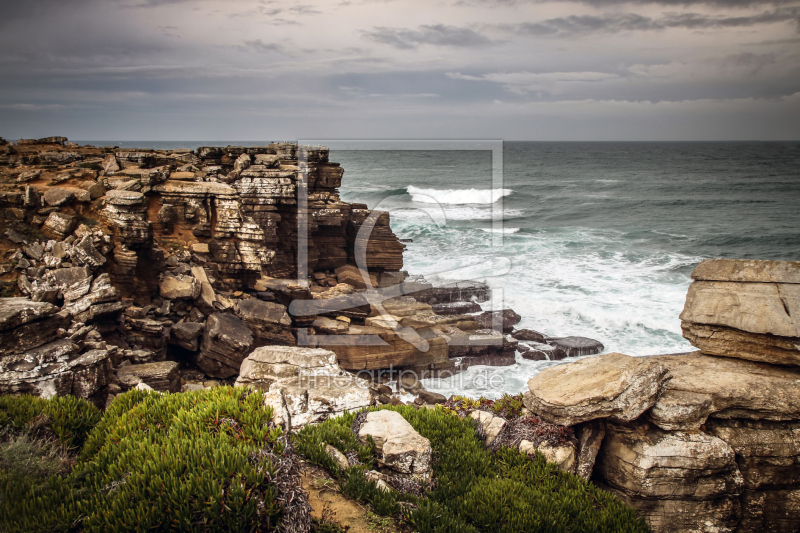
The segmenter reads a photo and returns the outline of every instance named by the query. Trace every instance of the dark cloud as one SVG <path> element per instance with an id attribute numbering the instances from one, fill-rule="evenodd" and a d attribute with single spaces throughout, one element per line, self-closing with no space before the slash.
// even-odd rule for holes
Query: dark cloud
<path id="1" fill-rule="evenodd" d="M 626 31 L 654 31 L 672 28 L 695 29 L 712 29 L 745 27 L 782 22 L 794 22 L 800 31 L 800 8 L 793 7 L 778 9 L 754 15 L 733 17 L 704 15 L 696 13 L 674 13 L 655 18 L 632 13 L 608 13 L 601 15 L 575 15 L 554 18 L 539 22 L 529 22 L 514 24 L 499 25 L 498 27 L 518 34 L 545 37 L 572 37 L 596 33 L 616 33 Z"/>
<path id="2" fill-rule="evenodd" d="M 285 46 L 275 43 L 265 43 L 260 39 L 255 40 L 248 40 L 244 41 L 244 46 L 236 47 L 244 51 L 264 53 L 265 52 L 270 52 L 285 53 Z"/>
<path id="3" fill-rule="evenodd" d="M 495 41 L 471 29 L 441 24 L 423 25 L 416 30 L 400 28 L 377 27 L 370 31 L 366 31 L 361 34 L 371 40 L 401 49 L 413 49 L 420 45 L 430 45 L 456 47 L 478 47 L 493 44 Z"/>
<path id="4" fill-rule="evenodd" d="M 706 5 L 711 6 L 737 8 L 762 7 L 766 5 L 782 5 L 797 4 L 798 0 L 680 0 L 560 0 L 568 2 L 580 3 L 597 7 L 604 7 L 624 4 L 637 5 L 659 5 L 680 7 L 685 6 Z M 553 0 L 457 0 L 456 5 L 470 6 L 475 5 L 505 5 L 509 6 L 549 2 Z"/>

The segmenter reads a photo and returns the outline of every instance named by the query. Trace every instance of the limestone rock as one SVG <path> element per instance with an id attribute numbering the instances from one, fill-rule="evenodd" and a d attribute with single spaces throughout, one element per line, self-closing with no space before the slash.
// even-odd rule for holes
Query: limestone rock
<path id="1" fill-rule="evenodd" d="M 220 378 L 230 377 L 238 373 L 243 360 L 247 357 L 253 342 L 253 337 L 249 328 L 238 318 L 230 314 L 214 313 L 207 319 L 200 352 L 195 358 L 195 364 L 209 376 Z"/>
<path id="2" fill-rule="evenodd" d="M 48 302 L 32 302 L 25 298 L 0 298 L 0 357 L 9 354 L 21 354 L 55 340 L 59 337 L 58 328 L 67 328 L 70 322 L 71 314 L 67 311 L 61 310 Z"/>
<path id="3" fill-rule="evenodd" d="M 252 329 L 255 340 L 255 346 L 260 346 L 277 344 L 286 345 L 293 345 L 297 342 L 291 332 L 292 322 L 284 306 L 280 304 L 254 299 L 239 300 L 236 304 L 236 313 Z"/>
<path id="4" fill-rule="evenodd" d="M 605 422 L 602 420 L 594 420 L 580 425 L 576 428 L 576 432 L 578 439 L 578 452 L 576 474 L 583 478 L 588 480 L 592 475 L 596 459 L 598 453 L 605 435 Z"/>
<path id="5" fill-rule="evenodd" d="M 795 533 L 800 530 L 800 489 L 793 489 L 757 491 L 746 491 L 741 497 L 741 519 L 738 525 L 737 533 L 760 533 L 764 532 L 789 533 Z"/>
<path id="6" fill-rule="evenodd" d="M 666 432 L 645 422 L 624 426 L 610 424 L 606 425 L 606 434 L 597 459 L 596 471 L 606 483 L 634 497 L 658 499 L 691 500 L 710 500 L 738 493 L 744 488 L 744 481 L 736 463 L 734 450 L 721 439 L 702 433 Z"/>
<path id="7" fill-rule="evenodd" d="M 735 451 L 737 464 L 743 476 L 746 489 L 755 490 L 794 488 L 800 489 L 800 421 L 786 422 L 782 423 L 778 422 L 743 420 L 730 420 L 710 419 L 706 427 L 708 433 L 726 442 Z"/>
<path id="8" fill-rule="evenodd" d="M 0 331 L 6 331 L 51 315 L 58 312 L 59 308 L 54 305 L 44 302 L 32 302 L 26 298 L 16 297 L 14 298 L 0 298 Z"/>
<path id="9" fill-rule="evenodd" d="M 493 415 L 485 411 L 477 410 L 470 413 L 470 418 L 474 419 L 481 425 L 486 437 L 486 445 L 490 446 L 495 439 L 506 425 L 506 421 L 501 417 Z"/>
<path id="10" fill-rule="evenodd" d="M 71 233 L 77 222 L 76 216 L 74 216 L 59 212 L 51 212 L 45 221 L 42 228 L 44 232 L 60 239 L 63 239 Z"/>
<path id="11" fill-rule="evenodd" d="M 345 372 L 337 365 L 335 353 L 327 350 L 289 346 L 266 346 L 255 349 L 242 364 L 235 386 L 247 386 L 266 391 L 270 394 L 280 392 L 286 412 L 285 419 L 294 428 L 322 421 L 332 416 L 369 406 L 372 398 L 368 388 L 369 383 Z"/>
<path id="12" fill-rule="evenodd" d="M 696 280 L 690 287 L 681 317 L 684 336 L 704 353 L 786 365 L 800 365 L 800 274 L 800 262 L 715 260 L 701 263 L 693 274 Z"/>
<path id="13" fill-rule="evenodd" d="M 192 322 L 182 322 L 174 325 L 170 330 L 171 342 L 190 351 L 196 351 L 198 348 L 198 344 L 200 336 L 204 328 L 204 324 Z"/>
<path id="14" fill-rule="evenodd" d="M 76 199 L 76 194 L 74 190 L 61 187 L 51 187 L 44 193 L 44 203 L 49 206 L 59 207 L 68 204 Z"/>
<path id="15" fill-rule="evenodd" d="M 359 442 L 366 443 L 369 436 L 374 441 L 379 464 L 404 474 L 413 474 L 423 477 L 430 477 L 432 448 L 429 440 L 423 437 L 397 412 L 388 410 L 380 410 L 368 414 L 358 433 Z"/>
<path id="16" fill-rule="evenodd" d="M 324 349 L 288 346 L 266 346 L 257 348 L 242 362 L 238 377 L 236 381 L 236 386 L 249 386 L 265 390 L 269 390 L 273 384 L 281 380 L 290 380 L 295 381 L 301 377 L 324 376 L 341 377 L 346 375 L 337 364 L 335 353 Z"/>
<path id="17" fill-rule="evenodd" d="M 425 390 L 420 390 L 418 393 L 419 398 L 421 398 L 426 404 L 433 405 L 446 403 L 447 399 L 444 395 L 437 393 Z"/>
<path id="18" fill-rule="evenodd" d="M 567 364 L 547 368 L 528 381 L 529 391 L 524 394 L 525 406 L 548 422 L 567 426 L 605 417 L 618 421 L 629 421 L 635 419 L 654 404 L 668 378 L 668 369 L 657 361 L 644 358 L 636 358 L 617 353 L 610 353 L 593 358 L 589 358 Z"/>
<path id="19" fill-rule="evenodd" d="M 511 335 L 516 339 L 522 341 L 531 341 L 537 343 L 545 343 L 546 337 L 542 334 L 536 331 L 525 329 L 515 330 Z"/>
<path id="20" fill-rule="evenodd" d="M 417 283 L 421 288 L 412 294 L 417 301 L 433 305 L 442 303 L 463 302 L 473 301 L 478 302 L 484 302 L 489 299 L 490 289 L 488 285 L 481 282 L 468 281 L 464 282 L 458 282 L 435 287 L 431 287 L 427 282 L 423 283 Z M 410 285 L 415 282 L 410 278 L 404 285 Z"/>
<path id="21" fill-rule="evenodd" d="M 333 376 L 324 375 L 282 380 L 270 386 L 272 390 L 281 390 L 291 417 L 292 428 L 297 428 L 308 424 L 321 422 L 331 417 L 339 416 L 344 413 L 361 409 L 370 405 L 372 397 L 369 390 L 367 381 L 351 375 L 345 375 Z"/>
<path id="22" fill-rule="evenodd" d="M 574 474 L 576 466 L 576 456 L 575 449 L 572 445 L 558 446 L 554 446 L 546 442 L 541 443 L 536 448 L 531 441 L 525 440 L 521 440 L 519 447 L 519 452 L 530 455 L 534 455 L 536 451 L 542 454 L 548 463 L 555 463 L 561 470 Z"/>
<path id="23" fill-rule="evenodd" d="M 744 260 L 718 259 L 705 259 L 694 270 L 691 275 L 694 280 L 707 281 L 752 282 L 767 283 L 781 283 L 800 284 L 800 262 L 792 261 Z"/>
<path id="24" fill-rule="evenodd" d="M 800 419 L 800 397 L 798 385 L 800 381 L 800 369 L 776 366 L 737 359 L 704 355 L 699 352 L 683 355 L 648 358 L 667 368 L 672 378 L 664 387 L 664 392 L 647 415 L 649 419 L 662 428 L 691 430 L 699 428 L 709 416 L 726 419 L 733 418 L 780 421 Z"/>
<path id="25" fill-rule="evenodd" d="M 336 276 L 339 283 L 345 283 L 358 289 L 363 289 L 368 288 L 364 280 L 364 278 L 359 267 L 352 265 L 343 265 L 335 270 Z M 371 286 L 369 288 L 377 288 L 378 284 L 377 277 L 373 274 L 367 273 L 367 277 L 370 281 Z"/>
<path id="26" fill-rule="evenodd" d="M 186 275 L 180 275 L 176 276 L 168 275 L 164 275 L 159 284 L 159 290 L 162 297 L 170 299 L 195 299 L 200 295 L 201 289 L 201 285 L 194 277 Z"/>
<path id="27" fill-rule="evenodd" d="M 741 511 L 741 505 L 738 496 L 729 495 L 711 500 L 651 499 L 636 497 L 610 487 L 609 491 L 619 498 L 624 504 L 635 509 L 648 523 L 655 533 L 731 533 L 739 531 L 737 527 Z"/>
<path id="28" fill-rule="evenodd" d="M 272 409 L 273 415 L 273 424 L 282 428 L 287 432 L 291 431 L 292 427 L 291 422 L 291 417 L 285 402 L 282 392 L 279 389 L 274 391 L 269 391 L 264 393 L 264 404 Z"/>
<path id="29" fill-rule="evenodd" d="M 350 467 L 347 459 L 344 454 L 334 447 L 329 444 L 327 444 L 325 448 L 326 452 L 336 463 L 343 471 Z"/>
<path id="30" fill-rule="evenodd" d="M 145 383 L 156 391 L 173 393 L 180 392 L 180 376 L 178 372 L 178 363 L 173 361 L 163 361 L 134 365 L 129 365 L 121 367 L 118 371 L 118 375 L 121 381 L 126 376 L 135 376 L 141 383 Z"/>

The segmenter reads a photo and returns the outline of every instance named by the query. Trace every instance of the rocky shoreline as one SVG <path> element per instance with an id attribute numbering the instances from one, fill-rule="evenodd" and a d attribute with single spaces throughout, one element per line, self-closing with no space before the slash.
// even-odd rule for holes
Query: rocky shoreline
<path id="1" fill-rule="evenodd" d="M 291 430 L 373 404 L 400 404 L 399 390 L 414 394 L 420 409 L 455 401 L 423 389 L 419 379 L 455 374 L 475 365 L 511 365 L 519 356 L 540 361 L 602 353 L 602 343 L 581 337 L 552 338 L 535 331 L 514 329 L 522 318 L 511 310 L 483 311 L 490 289 L 477 281 L 437 287 L 402 270 L 404 244 L 392 233 L 388 214 L 341 201 L 338 192 L 344 170 L 329 160 L 327 148 L 276 142 L 262 147 L 201 147 L 194 150 L 132 150 L 79 146 L 61 137 L 7 143 L 0 138 L 0 290 L 0 393 L 82 397 L 103 408 L 122 392 L 141 387 L 173 393 L 233 385 L 262 389 L 280 424 Z M 655 531 L 796 531 L 800 524 L 800 268 L 799 262 L 709 260 L 697 266 L 681 318 L 684 336 L 701 351 L 688 354 L 634 358 L 621 354 L 605 354 L 546 369 L 530 380 L 520 420 L 474 407 L 468 409 L 489 444 L 503 442 L 531 454 L 538 451 L 560 467 L 608 489 L 646 518 Z M 553 442 L 515 438 L 541 422 L 559 427 L 567 437 Z"/>

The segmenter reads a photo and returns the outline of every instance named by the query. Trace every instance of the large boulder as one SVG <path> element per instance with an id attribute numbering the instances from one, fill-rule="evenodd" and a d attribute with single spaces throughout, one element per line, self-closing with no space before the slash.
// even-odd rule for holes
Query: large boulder
<path id="1" fill-rule="evenodd" d="M 344 376 L 345 374 L 336 362 L 336 354 L 329 350 L 315 348 L 280 346 L 267 346 L 257 348 L 242 362 L 238 377 L 236 381 L 236 386 L 249 386 L 268 391 L 274 383 L 281 380 L 315 376 Z"/>
<path id="2" fill-rule="evenodd" d="M 736 418 L 779 421 L 800 419 L 800 369 L 776 366 L 732 358 L 709 356 L 696 351 L 690 354 L 674 356 L 657 356 L 649 359 L 668 369 L 672 378 L 665 384 L 663 392 L 648 413 L 648 418 L 660 427 L 669 430 L 695 430 L 700 428 L 709 416 L 727 419 Z"/>
<path id="3" fill-rule="evenodd" d="M 359 428 L 358 437 L 359 441 L 366 444 L 370 436 L 374 442 L 379 464 L 402 474 L 410 474 L 425 479 L 430 478 L 432 448 L 429 440 L 421 436 L 399 413 L 389 410 L 382 410 L 368 413 L 365 423 Z"/>
<path id="4" fill-rule="evenodd" d="M 684 309 L 680 316 L 684 336 L 704 353 L 784 365 L 800 365 L 800 262 L 772 261 L 708 260 L 702 262 L 691 275 L 695 280 L 689 288 Z"/>
<path id="5" fill-rule="evenodd" d="M 525 406 L 548 422 L 568 426 L 599 418 L 609 418 L 616 421 L 629 421 L 638 417 L 654 404 L 668 378 L 668 369 L 657 360 L 631 357 L 617 352 L 603 355 L 545 369 L 528 381 L 529 391 L 524 394 Z"/>
<path id="6" fill-rule="evenodd" d="M 235 385 L 252 387 L 266 392 L 268 398 L 272 397 L 273 410 L 281 406 L 282 417 L 289 427 L 297 428 L 310 423 L 322 422 L 329 417 L 369 406 L 372 398 L 368 382 L 343 371 L 336 362 L 336 353 L 323 349 L 287 346 L 266 346 L 255 349 L 243 362 Z M 281 398 L 279 402 L 273 397 L 278 393 Z"/>
<path id="7" fill-rule="evenodd" d="M 207 319 L 200 352 L 195 357 L 195 364 L 209 376 L 220 378 L 228 378 L 237 374 L 243 361 L 247 356 L 253 343 L 253 335 L 247 325 L 235 316 L 230 314 L 214 313 Z"/>

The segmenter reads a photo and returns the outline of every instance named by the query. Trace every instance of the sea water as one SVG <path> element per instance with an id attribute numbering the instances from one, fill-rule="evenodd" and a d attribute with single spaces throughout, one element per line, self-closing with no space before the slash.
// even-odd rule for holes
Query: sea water
<path id="1" fill-rule="evenodd" d="M 330 160 L 341 163 L 346 172 L 341 190 L 343 200 L 390 211 L 392 228 L 401 239 L 408 239 L 404 268 L 435 283 L 471 279 L 485 280 L 493 289 L 493 299 L 483 309 L 511 308 L 523 317 L 517 328 L 532 329 L 553 337 L 575 335 L 600 340 L 607 352 L 616 351 L 635 356 L 685 352 L 694 349 L 682 336 L 679 317 L 690 281 L 690 272 L 705 257 L 800 260 L 800 143 L 565 143 L 505 142 L 502 187 L 492 182 L 492 154 L 488 151 L 333 151 Z M 571 361 L 528 361 L 517 355 L 517 363 L 506 367 L 477 366 L 449 379 L 423 380 L 427 389 L 441 393 L 495 396 L 527 390 L 526 382 L 544 367 Z"/>
<path id="2" fill-rule="evenodd" d="M 507 142 L 503 144 L 502 185 L 492 180 L 492 151 L 480 150 L 405 150 L 401 151 L 333 150 L 329 157 L 345 169 L 341 198 L 391 212 L 391 226 L 400 239 L 411 239 L 404 256 L 406 270 L 436 283 L 473 279 L 484 280 L 493 288 L 493 301 L 482 304 L 485 309 L 512 308 L 523 317 L 517 328 L 533 329 L 550 336 L 584 336 L 602 341 L 606 352 L 616 351 L 635 356 L 689 351 L 693 347 L 681 336 L 680 317 L 693 268 L 705 257 L 800 260 L 800 142 Z M 526 390 L 526 382 L 544 367 L 571 361 L 528 361 L 518 355 L 516 364 L 505 367 L 476 366 L 450 379 L 423 381 L 427 389 L 448 394 L 494 397 Z M 97 145 L 166 149 L 234 145 L 265 145 L 264 141 L 174 142 L 80 141 Z"/>

